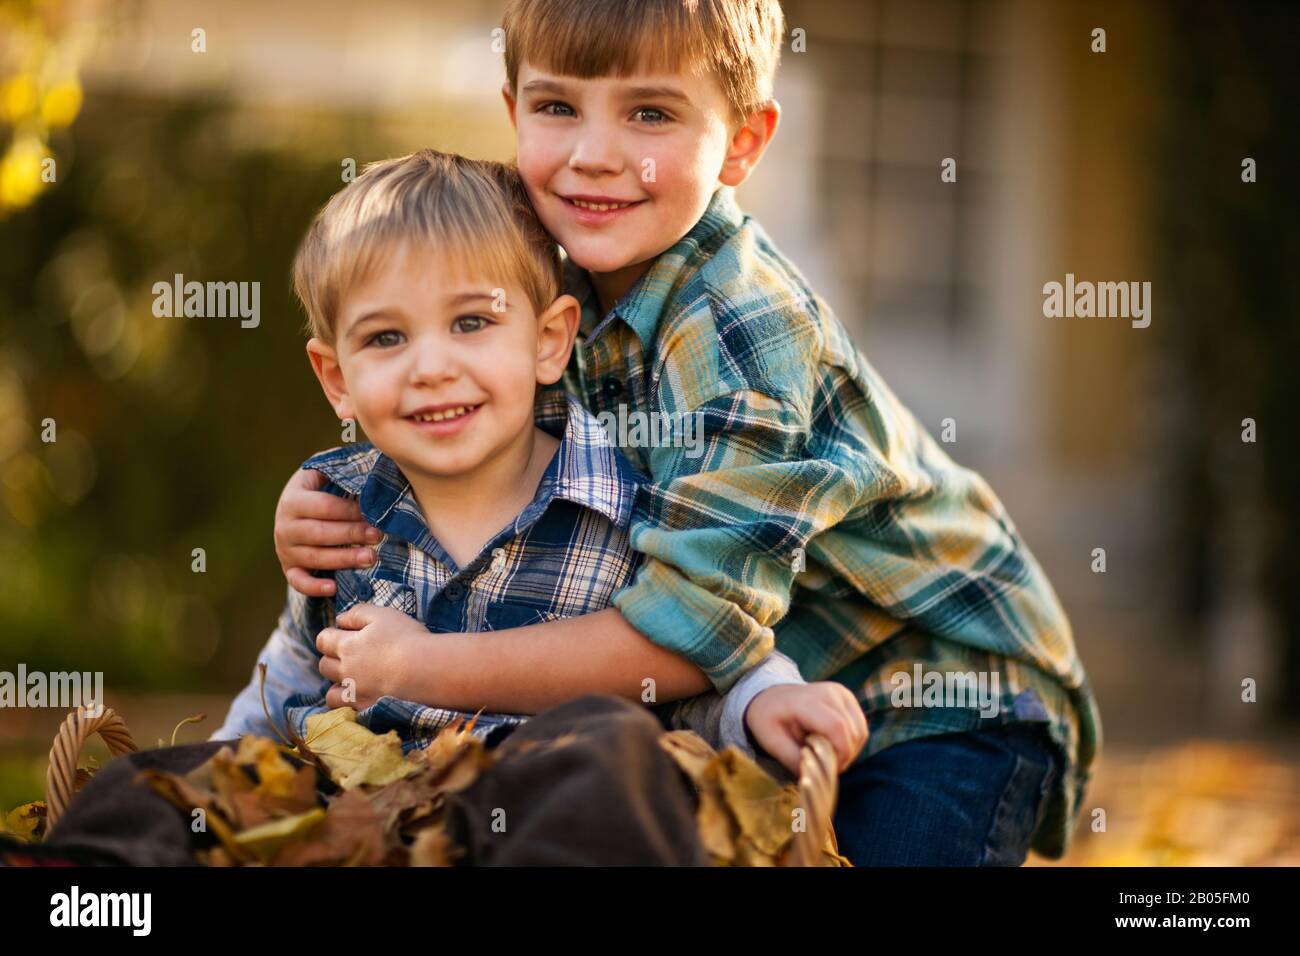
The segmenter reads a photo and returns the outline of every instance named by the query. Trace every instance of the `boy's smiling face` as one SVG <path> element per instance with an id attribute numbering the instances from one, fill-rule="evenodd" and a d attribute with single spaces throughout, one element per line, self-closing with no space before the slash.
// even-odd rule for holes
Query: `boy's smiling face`
<path id="1" fill-rule="evenodd" d="M 525 61 L 519 68 L 517 100 L 507 84 L 503 91 L 517 134 L 517 164 L 531 199 L 544 226 L 578 265 L 590 272 L 606 308 L 633 285 L 656 257 L 681 239 L 701 217 L 718 185 L 738 185 L 746 179 L 774 133 L 780 108 L 775 103 L 740 122 L 733 119 L 727 100 L 715 77 L 644 71 L 625 77 L 581 78 L 548 73 Z"/>
<path id="2" fill-rule="evenodd" d="M 461 478 L 522 453 L 531 435 L 536 384 L 556 382 L 564 370 L 577 321 L 577 302 L 563 295 L 538 318 L 521 289 L 506 286 L 503 311 L 494 311 L 496 283 L 473 279 L 434 251 L 404 243 L 393 248 L 365 280 L 346 292 L 339 305 L 333 346 L 314 338 L 307 346 L 313 367 L 339 418 L 355 418 L 375 445 L 405 470 L 434 479 Z"/>

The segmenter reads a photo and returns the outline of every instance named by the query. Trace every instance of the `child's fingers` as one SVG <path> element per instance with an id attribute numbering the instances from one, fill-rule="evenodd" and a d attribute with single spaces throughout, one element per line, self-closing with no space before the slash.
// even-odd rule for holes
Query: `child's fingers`
<path id="1" fill-rule="evenodd" d="M 293 589 L 308 597 L 329 597 L 335 593 L 335 582 L 330 578 L 322 578 L 312 575 L 305 568 L 293 567 L 286 570 L 286 577 L 289 584 Z"/>
<path id="2" fill-rule="evenodd" d="M 375 544 L 382 538 L 381 533 L 363 520 L 359 522 L 302 518 L 286 522 L 282 528 L 287 551 L 290 547 L 313 546 L 329 546 Z"/>
<path id="3" fill-rule="evenodd" d="M 376 557 L 372 548 L 333 547 L 304 547 L 288 548 L 281 557 L 282 564 L 287 567 L 299 567 L 314 570 L 335 570 L 367 567 L 374 563 Z"/>
<path id="4" fill-rule="evenodd" d="M 801 758 L 802 741 L 791 729 L 781 726 L 771 734 L 766 734 L 759 742 L 765 751 L 794 775 L 798 776 Z"/>
<path id="5" fill-rule="evenodd" d="M 805 714 L 802 722 L 805 730 L 809 733 L 816 733 L 826 738 L 832 745 L 838 760 L 838 768 L 841 772 L 849 766 L 860 750 L 863 738 L 859 738 L 853 720 L 836 706 L 823 706 Z"/>
<path id="6" fill-rule="evenodd" d="M 335 683 L 340 683 L 342 679 L 342 668 L 341 661 L 337 658 L 329 656 L 322 656 L 318 665 L 320 673 L 327 679 Z"/>
<path id="7" fill-rule="evenodd" d="M 285 516 L 291 520 L 314 519 L 329 521 L 354 521 L 363 519 L 361 509 L 355 500 L 341 497 L 321 491 L 295 491 L 287 492 L 283 501 Z"/>
<path id="8" fill-rule="evenodd" d="M 299 488 L 313 491 L 317 491 L 324 485 L 324 474 L 311 469 L 298 469 L 291 477 L 285 489 L 294 488 Z"/>

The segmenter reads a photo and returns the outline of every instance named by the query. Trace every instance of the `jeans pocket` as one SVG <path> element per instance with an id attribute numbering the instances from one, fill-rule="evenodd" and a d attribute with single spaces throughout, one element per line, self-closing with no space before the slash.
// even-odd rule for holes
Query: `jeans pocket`
<path id="1" fill-rule="evenodd" d="M 1007 729 L 1005 744 L 1014 756 L 1014 763 L 1002 791 L 986 841 L 981 866 L 1021 866 L 1025 860 L 1036 832 L 1045 814 L 1048 801 L 1058 768 L 1054 748 L 1035 728 L 1012 727 Z"/>

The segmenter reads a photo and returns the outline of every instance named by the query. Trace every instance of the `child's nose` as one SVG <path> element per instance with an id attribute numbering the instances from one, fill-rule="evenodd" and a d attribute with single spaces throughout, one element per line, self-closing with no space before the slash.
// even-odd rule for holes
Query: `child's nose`
<path id="1" fill-rule="evenodd" d="M 617 173 L 622 171 L 622 156 L 611 130 L 601 125 L 587 125 L 577 135 L 570 154 L 569 167 L 574 170 L 592 173 Z"/>
<path id="2" fill-rule="evenodd" d="M 416 383 L 430 383 L 455 378 L 458 374 L 459 365 L 454 355 L 454 350 L 430 345 L 422 345 L 413 350 L 413 359 L 411 367 L 411 380 Z"/>

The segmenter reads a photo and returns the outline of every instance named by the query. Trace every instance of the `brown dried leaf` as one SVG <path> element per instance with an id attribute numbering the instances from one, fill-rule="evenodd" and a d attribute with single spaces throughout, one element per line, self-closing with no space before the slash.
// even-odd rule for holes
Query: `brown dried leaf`
<path id="1" fill-rule="evenodd" d="M 450 839 L 443 828 L 439 826 L 425 828 L 420 832 L 410 850 L 410 865 L 426 867 L 448 867 L 453 865 L 456 858 L 463 852 L 454 847 Z"/>
<path id="2" fill-rule="evenodd" d="M 324 812 L 322 825 L 313 831 L 308 839 L 285 846 L 270 860 L 273 866 L 343 865 L 351 866 L 374 866 L 390 862 L 405 862 L 400 859 L 389 859 L 397 847 L 386 833 L 386 815 L 372 807 L 365 794 L 357 790 L 343 791 L 333 798 Z"/>
<path id="3" fill-rule="evenodd" d="M 229 812 L 223 809 L 217 796 L 210 791 L 197 786 L 190 778 L 194 772 L 184 777 L 162 771 L 147 769 L 137 774 L 134 781 L 145 783 L 166 800 L 187 814 L 197 808 L 203 810 L 206 824 L 226 849 L 232 858 L 240 862 L 249 862 L 254 858 L 251 853 L 238 845 Z M 200 771 L 211 766 L 209 761 L 195 770 Z"/>

